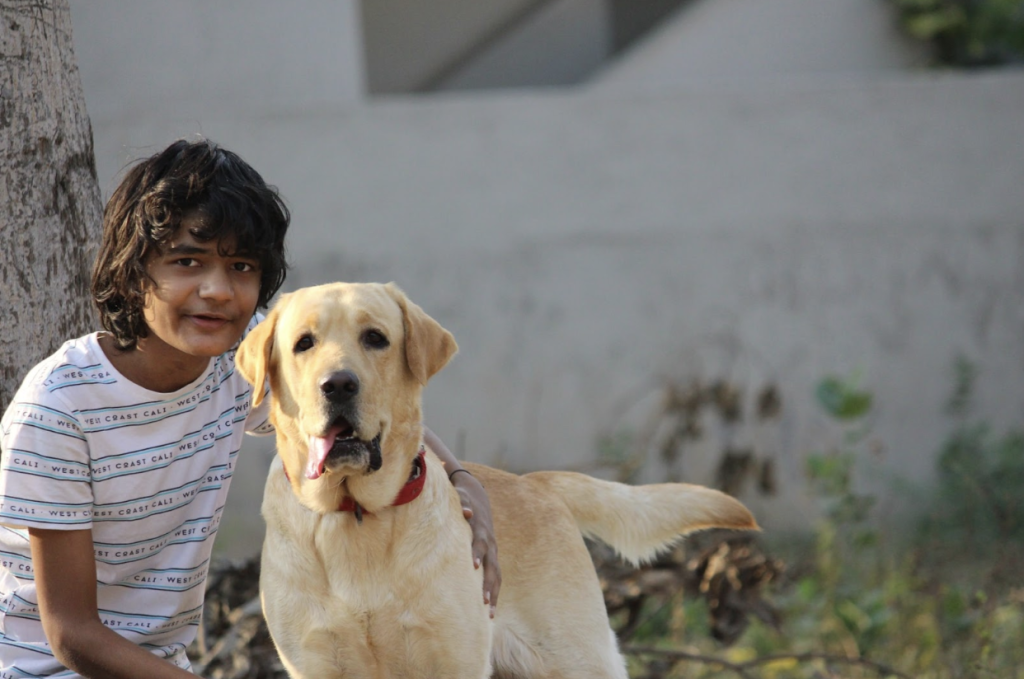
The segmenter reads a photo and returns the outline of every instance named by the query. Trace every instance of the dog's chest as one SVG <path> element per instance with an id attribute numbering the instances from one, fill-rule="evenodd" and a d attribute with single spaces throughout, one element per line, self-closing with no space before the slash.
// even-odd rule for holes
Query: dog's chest
<path id="1" fill-rule="evenodd" d="M 328 590 L 336 597 L 351 603 L 360 610 L 372 611 L 399 604 L 412 611 L 415 603 L 431 596 L 438 588 L 438 583 L 450 580 L 479 580 L 478 590 L 482 591 L 481 573 L 472 567 L 471 542 L 467 525 L 460 517 L 457 521 L 429 521 L 421 517 L 381 518 L 366 515 L 360 525 L 349 517 L 324 517 L 317 529 L 314 542 L 317 546 Z"/>
<path id="2" fill-rule="evenodd" d="M 470 530 L 458 509 L 435 503 L 435 493 L 428 487 L 417 501 L 390 511 L 384 516 L 366 515 L 360 525 L 351 514 L 313 516 L 310 512 L 293 507 L 284 509 L 295 498 L 283 497 L 277 511 L 268 512 L 264 555 L 275 567 L 275 579 L 267 585 L 275 589 L 275 618 L 294 621 L 299 629 L 278 628 L 277 639 L 293 631 L 299 655 L 309 651 L 301 640 L 327 635 L 331 657 L 356 665 L 379 667 L 380 673 L 369 676 L 421 678 L 486 676 L 490 650 L 490 623 L 482 597 L 482 571 L 473 569 Z M 448 480 L 441 474 L 438 481 L 446 485 Z"/>
<path id="3" fill-rule="evenodd" d="M 481 603 L 480 582 L 468 588 L 442 577 L 431 583 L 416 573 L 397 573 L 388 567 L 372 574 L 357 568 L 344 574 L 336 570 L 331 573 L 331 620 L 326 626 L 361 649 L 345 660 L 358 663 L 357 658 L 372 658 L 372 664 L 379 668 L 381 677 L 401 677 L 405 679 L 436 679 L 440 677 L 487 677 L 491 642 L 490 622 Z M 463 582 L 472 582 L 472 578 L 462 577 Z"/>
<path id="4" fill-rule="evenodd" d="M 399 529 L 373 517 L 365 517 L 362 525 L 345 531 L 344 557 L 326 566 L 327 588 L 345 616 L 356 621 L 367 649 L 389 673 L 385 676 L 432 679 L 443 676 L 472 676 L 489 661 L 490 621 L 482 601 L 482 572 L 473 568 L 468 527 L 461 517 L 426 527 L 414 520 Z M 396 532 L 401 534 L 402 540 L 389 540 Z"/>

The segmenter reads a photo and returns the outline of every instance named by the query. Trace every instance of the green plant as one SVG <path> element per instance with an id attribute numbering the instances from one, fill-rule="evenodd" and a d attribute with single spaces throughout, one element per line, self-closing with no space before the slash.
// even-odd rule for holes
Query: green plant
<path id="1" fill-rule="evenodd" d="M 825 513 L 832 526 L 823 526 L 822 530 L 841 531 L 852 540 L 851 545 L 860 546 L 873 542 L 876 536 L 875 530 L 867 525 L 868 514 L 875 503 L 874 496 L 856 491 L 854 487 L 854 469 L 858 459 L 866 456 L 866 443 L 871 431 L 867 418 L 873 403 L 873 395 L 858 385 L 856 378 L 844 378 L 830 376 L 821 380 L 814 393 L 821 408 L 841 426 L 838 444 L 830 451 L 808 455 L 806 462 L 806 471 L 814 489 L 825 506 Z"/>
<path id="2" fill-rule="evenodd" d="M 993 66 L 1024 60 L 1024 0 L 893 0 L 899 14 L 902 26 L 912 37 L 926 42 L 933 47 L 937 61 L 943 65 L 961 67 Z"/>
<path id="3" fill-rule="evenodd" d="M 941 534 L 944 541 L 955 540 L 964 546 L 985 551 L 1020 542 L 1024 537 L 1024 431 L 1012 429 L 1001 435 L 994 434 L 992 426 L 974 415 L 973 404 L 977 367 L 961 356 L 954 365 L 954 390 L 946 408 L 955 423 L 940 451 L 937 461 L 938 489 L 933 507 L 923 523 L 923 536 L 933 540 Z"/>
<path id="4" fill-rule="evenodd" d="M 837 445 L 828 452 L 808 455 L 806 469 L 813 488 L 824 505 L 824 516 L 817 529 L 817 569 L 813 586 L 805 583 L 803 587 L 813 589 L 819 607 L 818 618 L 829 620 L 836 634 L 849 636 L 861 654 L 869 652 L 881 638 L 890 619 L 884 588 L 852 589 L 845 586 L 849 569 L 872 574 L 880 567 L 873 548 L 879 541 L 878 529 L 869 522 L 870 512 L 876 501 L 874 495 L 858 491 L 855 484 L 855 467 L 867 454 L 866 445 L 871 429 L 868 417 L 873 404 L 873 394 L 860 386 L 856 377 L 846 378 L 828 376 L 820 381 L 815 391 L 818 404 L 841 427 Z"/>

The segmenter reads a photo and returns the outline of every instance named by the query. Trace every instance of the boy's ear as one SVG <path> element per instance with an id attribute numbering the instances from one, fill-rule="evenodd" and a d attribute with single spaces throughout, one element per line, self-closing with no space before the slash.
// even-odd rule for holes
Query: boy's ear
<path id="1" fill-rule="evenodd" d="M 270 363 L 273 346 L 273 340 L 277 319 L 279 315 L 275 306 L 261 323 L 260 323 L 243 339 L 236 352 L 235 359 L 236 368 L 245 380 L 253 386 L 253 394 L 252 405 L 257 406 L 262 402 L 265 390 L 264 388 Z"/>
<path id="2" fill-rule="evenodd" d="M 425 385 L 430 378 L 444 367 L 457 352 L 458 348 L 453 335 L 408 298 L 394 283 L 388 283 L 384 286 L 388 293 L 400 306 L 404 319 L 406 361 L 410 371 L 420 385 Z"/>

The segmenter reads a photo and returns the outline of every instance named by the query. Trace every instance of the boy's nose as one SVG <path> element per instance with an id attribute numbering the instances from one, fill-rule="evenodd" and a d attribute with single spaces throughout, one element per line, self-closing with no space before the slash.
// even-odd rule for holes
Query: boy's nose
<path id="1" fill-rule="evenodd" d="M 231 299 L 234 295 L 234 288 L 230 277 L 227 272 L 219 270 L 219 267 L 212 267 L 208 274 L 204 277 L 200 286 L 199 295 L 204 298 L 219 300 L 226 300 Z"/>

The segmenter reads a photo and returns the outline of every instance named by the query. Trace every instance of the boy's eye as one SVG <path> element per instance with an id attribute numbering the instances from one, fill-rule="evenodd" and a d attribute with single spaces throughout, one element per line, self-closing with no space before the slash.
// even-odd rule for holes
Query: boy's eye
<path id="1" fill-rule="evenodd" d="M 175 264 L 186 267 L 198 266 L 198 261 L 194 258 L 189 257 L 179 258 L 180 259 L 175 260 Z"/>
<path id="2" fill-rule="evenodd" d="M 237 262 L 232 266 L 236 271 L 243 272 L 251 272 L 256 270 L 256 266 L 252 263 L 248 262 Z"/>

